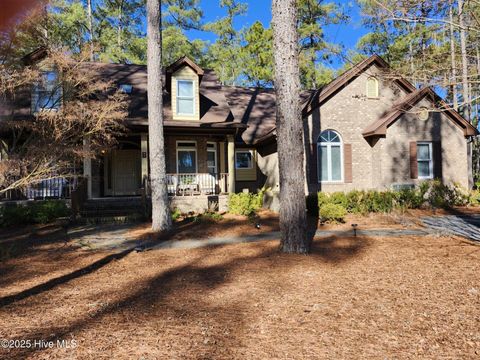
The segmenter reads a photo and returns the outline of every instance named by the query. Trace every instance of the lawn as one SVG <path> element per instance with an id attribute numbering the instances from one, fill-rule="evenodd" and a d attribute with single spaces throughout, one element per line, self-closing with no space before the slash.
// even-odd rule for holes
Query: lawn
<path id="1" fill-rule="evenodd" d="M 398 238 L 335 236 L 315 239 L 311 256 L 282 255 L 278 251 L 278 242 L 272 241 L 184 250 L 175 249 L 119 253 L 83 250 L 62 238 L 62 229 L 42 229 L 29 239 L 17 235 L 21 247 L 6 255 L 0 265 L 0 338 L 31 340 L 75 340 L 77 347 L 68 349 L 55 346 L 51 349 L 27 348 L 10 350 L 0 349 L 0 358 L 13 359 L 271 359 L 446 358 L 480 358 L 480 248 L 459 238 L 427 236 L 421 238 L 405 237 Z M 245 231 L 248 221 L 227 220 L 229 232 Z M 206 232 L 221 225 L 199 223 L 189 230 L 191 234 Z M 391 227 L 400 226 L 392 221 Z"/>

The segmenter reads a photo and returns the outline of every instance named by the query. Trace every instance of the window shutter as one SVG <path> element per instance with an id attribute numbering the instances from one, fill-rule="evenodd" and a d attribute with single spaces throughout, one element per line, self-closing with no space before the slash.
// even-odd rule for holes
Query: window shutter
<path id="1" fill-rule="evenodd" d="M 345 144 L 343 145 L 344 149 L 344 182 L 347 183 L 352 183 L 353 181 L 352 160 L 352 144 Z"/>
<path id="2" fill-rule="evenodd" d="M 310 147 L 310 154 L 311 152 L 309 168 L 310 181 L 313 185 L 314 184 L 318 183 L 318 175 L 317 177 L 318 172 L 318 168 L 317 149 L 317 144 L 311 144 Z"/>
<path id="3" fill-rule="evenodd" d="M 418 179 L 418 172 L 417 153 L 417 143 L 415 142 L 410 142 L 410 151 L 409 155 L 410 161 L 410 177 L 413 179 Z"/>
<path id="4" fill-rule="evenodd" d="M 432 143 L 433 159 L 433 166 L 434 178 L 437 179 L 442 180 L 443 175 L 442 162 L 442 151 L 441 142 L 439 141 L 435 141 Z"/>

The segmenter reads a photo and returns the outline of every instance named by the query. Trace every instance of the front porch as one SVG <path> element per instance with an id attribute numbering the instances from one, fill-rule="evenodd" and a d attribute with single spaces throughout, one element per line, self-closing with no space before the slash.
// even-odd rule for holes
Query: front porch
<path id="1" fill-rule="evenodd" d="M 235 191 L 235 172 L 234 168 L 235 152 L 233 135 L 200 135 L 166 134 L 165 139 L 165 150 L 167 177 L 166 182 L 167 190 L 170 197 L 187 197 L 221 195 L 230 193 Z M 132 197 L 150 194 L 150 171 L 147 133 L 136 133 L 120 140 L 117 148 L 104 152 L 100 158 L 95 160 L 89 159 L 84 160 L 84 176 L 87 182 L 88 199 L 96 199 L 120 197 Z"/>

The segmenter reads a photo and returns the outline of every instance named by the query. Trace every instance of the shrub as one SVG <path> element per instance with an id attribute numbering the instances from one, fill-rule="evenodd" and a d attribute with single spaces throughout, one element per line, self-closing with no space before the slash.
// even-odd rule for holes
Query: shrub
<path id="1" fill-rule="evenodd" d="M 251 193 L 246 193 L 230 194 L 228 204 L 228 208 L 230 213 L 239 215 L 243 215 L 248 216 L 254 213 L 258 210 L 263 206 L 263 200 L 264 190 L 259 190 L 257 194 Z"/>
<path id="2" fill-rule="evenodd" d="M 406 209 L 415 209 L 420 208 L 423 203 L 423 199 L 419 192 L 413 189 L 402 189 L 396 193 L 395 208 Z"/>
<path id="3" fill-rule="evenodd" d="M 319 209 L 325 204 L 326 204 L 330 203 L 329 196 L 327 193 L 322 192 L 318 192 L 317 199 L 318 203 L 318 207 Z"/>
<path id="4" fill-rule="evenodd" d="M 420 183 L 418 189 L 404 189 L 397 191 L 364 191 L 354 190 L 347 193 L 339 192 L 335 192 L 330 194 L 322 192 L 317 193 L 318 203 L 317 209 L 329 204 L 342 206 L 349 213 L 365 214 L 373 212 L 379 212 L 388 213 L 396 209 L 415 209 L 424 206 L 428 206 L 438 208 L 449 208 L 453 206 L 465 205 L 469 203 L 474 203 L 480 199 L 471 194 L 466 193 L 459 187 L 455 185 L 449 186 L 443 184 L 437 180 L 433 180 Z M 307 207 L 312 214 L 316 214 L 310 210 L 315 208 L 314 195 L 307 197 Z"/>
<path id="5" fill-rule="evenodd" d="M 24 224 L 31 224 L 34 222 L 32 213 L 30 207 L 23 205 L 8 205 L 0 208 L 0 225 L 3 227 L 9 227 L 16 226 Z"/>
<path id="6" fill-rule="evenodd" d="M 223 216 L 220 214 L 216 212 L 206 212 L 197 217 L 197 221 L 214 222 L 215 222 L 219 221 L 223 219 Z"/>
<path id="7" fill-rule="evenodd" d="M 344 206 L 342 207 L 346 208 L 348 204 L 348 201 L 345 193 L 343 192 L 334 192 L 329 195 L 329 203 Z"/>
<path id="8" fill-rule="evenodd" d="M 320 209 L 320 216 L 323 221 L 343 222 L 345 217 L 347 213 L 347 210 L 342 205 L 329 203 L 328 204 L 324 204 Z"/>
<path id="9" fill-rule="evenodd" d="M 461 188 L 455 185 L 451 186 L 446 185 L 442 184 L 439 180 L 432 180 L 430 181 L 426 181 L 421 183 L 419 189 L 421 195 L 424 201 L 424 204 L 436 208 L 449 208 L 453 206 L 457 206 L 466 205 L 468 202 L 468 194 L 464 193 Z"/>
<path id="10" fill-rule="evenodd" d="M 47 223 L 59 218 L 64 217 L 70 216 L 70 210 L 67 206 L 65 202 L 61 201 L 56 201 L 52 200 L 33 204 L 31 211 L 33 216 L 34 223 Z"/>
<path id="11" fill-rule="evenodd" d="M 469 200 L 468 201 L 470 205 L 476 206 L 480 205 L 480 190 L 475 190 L 471 192 L 469 196 Z"/>
<path id="12" fill-rule="evenodd" d="M 24 224 L 47 223 L 53 221 L 58 218 L 70 216 L 71 212 L 64 201 L 47 200 L 49 201 L 36 202 L 25 205 L 10 205 L 0 208 L 0 226 L 5 227 L 18 226 Z"/>
<path id="13" fill-rule="evenodd" d="M 171 216 L 171 217 L 173 221 L 177 221 L 182 215 L 182 214 L 179 209 L 174 209 L 174 211 L 172 211 Z"/>

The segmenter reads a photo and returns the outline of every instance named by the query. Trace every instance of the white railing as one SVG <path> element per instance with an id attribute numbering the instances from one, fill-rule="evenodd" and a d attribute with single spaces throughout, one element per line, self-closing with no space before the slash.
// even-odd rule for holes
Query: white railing
<path id="1" fill-rule="evenodd" d="M 208 195 L 226 193 L 228 192 L 228 174 L 222 173 L 223 174 L 201 173 L 191 173 L 187 174 L 167 174 L 167 188 L 169 196 L 204 195 Z"/>
<path id="2" fill-rule="evenodd" d="M 21 188 L 10 190 L 0 195 L 0 201 L 32 200 L 61 199 L 70 199 L 72 192 L 78 187 L 79 177 L 62 177 L 45 179 Z"/>

